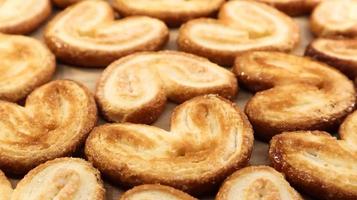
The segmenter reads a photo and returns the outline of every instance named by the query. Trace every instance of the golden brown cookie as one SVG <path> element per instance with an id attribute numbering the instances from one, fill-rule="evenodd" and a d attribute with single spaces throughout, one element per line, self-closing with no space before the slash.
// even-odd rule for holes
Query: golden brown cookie
<path id="1" fill-rule="evenodd" d="M 149 185 L 143 185 L 132 188 L 134 189 L 129 190 L 122 195 L 119 200 L 156 200 L 160 199 L 171 200 L 197 200 L 197 199 L 181 191 L 171 187 L 162 185 L 154 184 L 153 185 L 147 184 Z"/>
<path id="2" fill-rule="evenodd" d="M 313 33 L 318 36 L 323 37 L 335 37 L 339 36 L 348 37 L 357 37 L 357 0 L 325 0 L 317 6 L 314 10 L 310 19 L 310 25 Z"/>
<path id="3" fill-rule="evenodd" d="M 83 1 L 81 0 L 52 0 L 52 1 L 57 7 L 64 8 L 71 5 L 76 3 L 80 1 Z"/>
<path id="4" fill-rule="evenodd" d="M 37 89 L 28 96 L 24 107 L 18 105 L 10 102 L 0 101 L 0 167 L 2 170 L 16 174 L 22 174 L 26 172 L 39 164 L 52 159 L 68 155 L 72 153 L 80 146 L 96 123 L 97 117 L 97 112 L 95 102 L 93 96 L 84 86 L 69 80 L 57 80 L 44 85 Z"/>
<path id="5" fill-rule="evenodd" d="M 3 100 L 15 102 L 24 98 L 37 87 L 51 80 L 51 78 L 55 71 L 55 58 L 51 52 L 40 42 L 29 37 L 0 34 L 0 99 Z"/>
<path id="6" fill-rule="evenodd" d="M 254 1 L 265 3 L 274 7 L 291 16 L 294 16 L 307 14 L 311 12 L 320 2 L 323 2 L 323 0 L 251 0 Z"/>
<path id="7" fill-rule="evenodd" d="M 76 158 L 60 158 L 58 159 L 52 160 L 40 165 L 29 172 L 18 184 L 13 193 L 11 200 L 43 200 L 47 199 L 70 200 L 105 200 L 105 190 L 98 170 L 94 168 L 91 164 L 84 160 Z"/>
<path id="8" fill-rule="evenodd" d="M 118 60 L 105 69 L 98 82 L 96 93 L 96 98 L 104 116 L 110 121 L 123 122 L 144 123 L 149 124 L 155 121 L 160 115 L 164 109 L 167 98 L 177 103 L 181 103 L 196 96 L 207 94 L 218 94 L 226 98 L 232 99 L 236 96 L 238 88 L 236 79 L 233 73 L 211 62 L 204 58 L 181 52 L 175 51 L 162 51 L 158 52 L 154 52 L 136 53 Z"/>
<path id="9" fill-rule="evenodd" d="M 239 1 L 230 1 L 223 5 L 219 13 L 219 19 L 200 19 L 192 20 L 185 24 L 180 28 L 179 35 L 177 42 L 180 49 L 184 51 L 206 57 L 212 61 L 222 65 L 232 65 L 236 56 L 246 51 L 255 50 L 266 50 L 289 51 L 293 49 L 297 44 L 299 40 L 299 32 L 297 24 L 288 16 L 272 7 L 264 4 L 251 1 L 241 0 Z"/>
<path id="10" fill-rule="evenodd" d="M 306 50 L 305 55 L 309 56 L 315 59 L 326 63 L 334 67 L 343 73 L 347 76 L 352 79 L 357 77 L 357 39 L 329 39 L 319 38 L 312 41 Z"/>
<path id="11" fill-rule="evenodd" d="M 51 5 L 50 0 L 0 0 L 0 32 L 4 33 L 15 34 L 26 34 L 31 32 L 35 29 L 50 15 L 51 11 Z"/>
<path id="12" fill-rule="evenodd" d="M 204 17 L 211 15 L 217 11 L 221 7 L 225 0 L 189 0 L 191 1 L 183 0 L 144 0 L 113 0 L 113 5 L 118 12 L 124 16 L 141 15 L 149 16 L 154 17 L 160 19 L 164 21 L 168 24 L 172 26 L 177 26 L 187 21 L 195 18 Z"/>
<path id="13" fill-rule="evenodd" d="M 225 181 L 221 187 L 217 195 L 216 200 L 280 200 L 303 200 L 299 193 L 295 191 L 285 179 L 284 176 L 272 168 L 267 166 L 252 166 L 241 169 L 234 173 L 227 179 Z"/>
<path id="14" fill-rule="evenodd" d="M 357 136 L 356 132 L 357 126 L 357 111 L 348 116 L 340 128 L 340 141 L 325 132 L 317 131 L 311 131 L 287 132 L 273 137 L 270 144 L 269 156 L 274 167 L 285 174 L 289 182 L 293 184 L 296 188 L 319 199 L 334 200 L 338 199 L 351 200 L 357 199 Z"/>
<path id="15" fill-rule="evenodd" d="M 352 82 L 341 73 L 325 64 L 314 61 L 306 57 L 302 57 L 276 52 L 249 52 L 237 57 L 233 71 L 238 76 L 239 82 L 243 84 L 249 89 L 253 91 L 259 91 L 246 104 L 245 111 L 255 130 L 256 135 L 263 140 L 268 140 L 275 135 L 285 131 L 306 130 L 329 130 L 337 127 L 343 118 L 353 110 L 355 106 L 355 90 Z"/>
<path id="16" fill-rule="evenodd" d="M 0 200 L 10 200 L 12 193 L 13 190 L 11 184 L 7 178 L 6 177 L 0 169 Z"/>
<path id="17" fill-rule="evenodd" d="M 206 95 L 189 100 L 177 107 L 173 112 L 171 119 L 171 128 L 169 132 L 153 126 L 126 123 L 108 124 L 97 127 L 92 131 L 86 142 L 85 153 L 87 157 L 100 171 L 114 182 L 127 186 L 158 183 L 174 187 L 187 192 L 198 194 L 209 191 L 234 171 L 246 165 L 250 157 L 254 139 L 251 126 L 245 115 L 232 103 L 215 95 Z"/>
<path id="18" fill-rule="evenodd" d="M 57 58 L 63 62 L 75 65 L 90 67 L 105 67 L 116 59 L 138 51 L 151 50 L 158 50 L 165 44 L 169 36 L 169 32 L 167 27 L 162 21 L 152 18 L 140 16 L 130 17 L 118 20 L 114 20 L 114 12 L 108 2 L 96 0 L 81 2 L 69 7 L 57 15 L 47 26 L 44 34 L 44 38 L 49 48 L 53 51 Z"/>

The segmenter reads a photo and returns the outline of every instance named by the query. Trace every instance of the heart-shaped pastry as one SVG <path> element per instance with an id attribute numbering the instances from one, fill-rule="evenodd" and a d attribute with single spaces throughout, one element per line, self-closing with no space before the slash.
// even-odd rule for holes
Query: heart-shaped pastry
<path id="1" fill-rule="evenodd" d="M 286 13 L 291 16 L 302 15 L 309 13 L 321 2 L 323 2 L 323 0 L 251 0 L 253 1 L 262 2 L 277 8 L 278 9 Z"/>
<path id="2" fill-rule="evenodd" d="M 24 98 L 37 87 L 51 80 L 51 78 L 55 71 L 55 58 L 51 52 L 40 42 L 29 37 L 0 34 L 0 99 L 15 102 Z"/>
<path id="3" fill-rule="evenodd" d="M 357 0 L 326 0 L 319 4 L 314 10 L 310 19 L 310 26 L 314 34 L 321 37 L 334 37 L 338 36 L 353 37 L 357 37 Z"/>
<path id="4" fill-rule="evenodd" d="M 99 171 L 92 166 L 91 164 L 84 160 L 76 158 L 60 158 L 58 159 L 52 160 L 40 165 L 29 172 L 18 184 L 13 193 L 11 200 L 43 200 L 47 199 L 70 200 L 105 200 L 105 192 Z"/>
<path id="5" fill-rule="evenodd" d="M 108 124 L 97 127 L 93 130 L 87 140 L 85 147 L 85 153 L 87 157 L 100 171 L 114 182 L 129 186 L 158 183 L 171 186 L 192 193 L 199 194 L 209 191 L 234 171 L 246 165 L 250 157 L 254 139 L 251 126 L 245 115 L 232 103 L 215 95 L 206 95 L 189 100 L 177 107 L 173 112 L 171 120 L 171 131 L 166 131 L 153 126 L 126 123 Z"/>
<path id="6" fill-rule="evenodd" d="M 129 17 L 119 20 L 115 20 L 114 16 L 114 12 L 109 3 L 101 0 L 95 0 L 91 1 L 83 1 L 67 8 L 56 16 L 47 26 L 44 34 L 44 38 L 48 46 L 61 61 L 75 65 L 90 67 L 104 67 L 119 58 L 137 51 L 152 50 L 158 50 L 165 44 L 169 36 L 169 31 L 165 24 L 160 20 L 148 17 L 140 16 Z"/>
<path id="7" fill-rule="evenodd" d="M 325 132 L 313 131 L 286 132 L 273 137 L 270 143 L 269 157 L 274 167 L 285 174 L 289 182 L 293 184 L 298 189 L 319 199 L 333 200 L 337 199 L 352 200 L 357 199 L 357 137 L 356 133 L 357 125 L 357 112 L 348 116 L 340 128 L 340 141 Z"/>
<path id="8" fill-rule="evenodd" d="M 356 59 L 357 51 L 357 39 L 331 39 L 319 38 L 314 40 L 313 40 L 307 48 L 305 54 L 306 55 L 318 60 L 326 63 L 334 67 L 339 70 L 347 76 L 352 79 L 357 77 L 357 57 Z"/>
<path id="9" fill-rule="evenodd" d="M 143 185 L 132 188 L 134 189 L 129 190 L 122 195 L 119 200 L 138 200 L 142 199 L 149 200 L 156 200 L 160 199 L 171 200 L 197 200 L 197 199 L 181 191 L 171 187 L 162 185 L 155 184 L 151 185 L 150 184 L 146 185 Z"/>
<path id="10" fill-rule="evenodd" d="M 297 44 L 299 40 L 299 30 L 297 25 L 290 17 L 270 6 L 256 2 L 244 0 L 238 1 L 230 1 L 224 4 L 219 13 L 219 19 L 200 19 L 192 20 L 185 24 L 180 28 L 179 35 L 177 42 L 180 49 L 184 51 L 196 54 L 207 58 L 217 63 L 224 65 L 232 65 L 236 56 L 243 52 L 253 50 L 266 50 L 289 51 L 293 49 Z"/>
<path id="11" fill-rule="evenodd" d="M 168 24 L 172 26 L 176 26 L 191 19 L 202 17 L 205 17 L 211 15 L 219 9 L 226 0 L 189 0 L 191 1 L 183 0 L 144 0 L 114 0 L 113 5 L 119 13 L 125 16 L 139 15 L 143 15 L 158 18 L 164 21 Z"/>
<path id="12" fill-rule="evenodd" d="M 163 111 L 167 97 L 174 102 L 181 103 L 196 96 L 207 94 L 218 94 L 223 97 L 231 99 L 235 97 L 237 93 L 237 82 L 233 73 L 203 58 L 189 54 L 175 51 L 162 51 L 160 52 L 154 52 L 136 53 L 118 60 L 105 69 L 98 82 L 96 94 L 97 101 L 104 115 L 109 121 L 141 123 L 149 124 L 155 121 Z"/>
<path id="13" fill-rule="evenodd" d="M 52 0 L 52 1 L 57 7 L 64 8 L 68 6 L 76 3 L 80 1 L 83 1 L 81 0 Z"/>
<path id="14" fill-rule="evenodd" d="M 10 200 L 12 193 L 12 188 L 11 184 L 5 176 L 1 170 L 0 171 L 0 200 Z"/>
<path id="15" fill-rule="evenodd" d="M 1 129 L 0 136 L 0 167 L 2 170 L 16 174 L 22 174 L 26 172 L 39 164 L 52 159 L 68 155 L 74 152 L 79 145 L 86 139 L 87 135 L 96 123 L 97 117 L 97 112 L 94 98 L 85 87 L 72 81 L 64 80 L 57 80 L 44 85 L 37 89 L 29 95 L 26 101 L 25 107 L 20 106 L 11 102 L 0 101 L 0 125 Z"/>
<path id="16" fill-rule="evenodd" d="M 246 105 L 245 111 L 254 128 L 256 134 L 263 140 L 268 140 L 274 135 L 285 131 L 306 130 L 329 130 L 337 127 L 343 118 L 353 110 L 356 102 L 354 85 L 350 80 L 341 73 L 325 64 L 314 61 L 306 57 L 302 57 L 276 52 L 256 52 L 249 52 L 237 57 L 233 71 L 238 77 L 240 82 L 253 91 L 260 91 L 251 98 Z"/>
<path id="17" fill-rule="evenodd" d="M 284 176 L 272 168 L 267 166 L 250 166 L 237 171 L 227 178 L 221 187 L 217 195 L 216 200 L 274 200 L 303 200 L 299 193 L 294 190 L 285 179 Z"/>
<path id="18" fill-rule="evenodd" d="M 26 34 L 33 31 L 36 28 L 51 14 L 51 5 L 50 0 L 0 0 L 0 32 L 4 33 L 15 34 Z"/>

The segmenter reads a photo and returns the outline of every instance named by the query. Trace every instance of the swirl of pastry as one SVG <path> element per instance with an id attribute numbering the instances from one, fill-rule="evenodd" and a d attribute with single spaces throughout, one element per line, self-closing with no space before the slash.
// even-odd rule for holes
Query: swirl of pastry
<path id="1" fill-rule="evenodd" d="M 36 28 L 51 14 L 51 5 L 50 0 L 0 0 L 0 32 L 4 33 L 15 34 L 26 34 L 33 31 Z"/>
<path id="2" fill-rule="evenodd" d="M 144 15 L 153 17 L 158 18 L 164 21 L 168 24 L 172 26 L 176 26 L 181 24 L 189 20 L 200 17 L 205 17 L 211 15 L 219 9 L 223 4 L 226 0 L 189 0 L 191 1 L 183 0 L 176 0 L 172 1 L 162 0 L 114 0 L 113 5 L 119 13 L 125 16 L 140 15 Z"/>
<path id="3" fill-rule="evenodd" d="M 11 102 L 0 101 L 0 168 L 5 171 L 21 175 L 39 164 L 48 160 L 69 155 L 85 140 L 88 134 L 95 125 L 97 118 L 97 112 L 94 98 L 84 86 L 69 80 L 57 80 L 44 85 L 37 89 L 29 95 L 26 101 L 25 107 L 20 106 Z"/>
<path id="4" fill-rule="evenodd" d="M 258 200 L 256 199 L 268 200 L 272 199 L 277 200 L 303 200 L 299 193 L 294 190 L 285 179 L 284 176 L 272 168 L 267 166 L 250 166 L 237 171 L 227 178 L 221 187 L 217 195 L 216 200 Z"/>
<path id="5" fill-rule="evenodd" d="M 7 178 L 6 177 L 0 169 L 0 200 L 10 200 L 10 198 L 12 194 L 13 190 L 11 184 Z"/>
<path id="6" fill-rule="evenodd" d="M 56 16 L 47 26 L 44 35 L 45 41 L 54 54 L 62 61 L 71 64 L 89 67 L 104 67 L 119 58 L 137 51 L 152 50 L 158 50 L 168 41 L 169 33 L 167 26 L 160 20 L 148 17 L 138 16 L 130 17 L 119 20 L 114 20 L 114 12 L 109 3 L 101 0 L 94 0 L 92 1 L 83 1 L 69 7 Z"/>
<path id="7" fill-rule="evenodd" d="M 333 200 L 337 199 L 352 200 L 357 199 L 357 136 L 356 132 L 357 128 L 357 111 L 348 116 L 340 127 L 340 141 L 325 132 L 317 131 L 309 131 L 287 132 L 274 136 L 270 143 L 269 157 L 275 169 L 286 174 L 288 181 L 298 189 L 317 198 L 322 199 Z"/>
<path id="8" fill-rule="evenodd" d="M 24 98 L 33 90 L 37 87 L 51 80 L 51 78 L 55 71 L 55 59 L 52 53 L 40 42 L 29 37 L 0 34 L 0 87 L 0 99 L 3 100 L 15 102 Z"/>
<path id="9" fill-rule="evenodd" d="M 334 37 L 338 36 L 351 37 L 357 37 L 357 0 L 330 0 L 328 1 L 324 1 L 317 6 L 315 10 L 314 10 L 310 19 L 310 25 L 313 33 L 318 36 L 325 37 Z"/>
<path id="10" fill-rule="evenodd" d="M 155 184 L 146 184 L 148 185 L 143 185 L 132 188 L 134 189 L 129 190 L 122 195 L 119 200 L 155 200 L 159 199 L 172 200 L 197 200 L 197 199 L 189 195 L 188 194 L 174 188 L 167 186 Z"/>
<path id="11" fill-rule="evenodd" d="M 233 71 L 238 76 L 240 83 L 242 83 L 249 89 L 253 91 L 260 91 L 253 96 L 246 105 L 245 111 L 254 128 L 255 132 L 260 139 L 268 140 L 274 135 L 285 131 L 306 130 L 328 130 L 337 127 L 342 119 L 354 109 L 356 99 L 355 97 L 356 93 L 352 82 L 342 74 L 333 68 L 305 57 L 301 57 L 277 52 L 260 52 L 249 52 L 237 57 Z"/>
<path id="12" fill-rule="evenodd" d="M 233 172 L 246 165 L 250 157 L 254 139 L 251 126 L 245 115 L 234 104 L 216 95 L 207 95 L 194 98 L 182 104 L 175 109 L 172 115 L 170 132 L 152 126 L 126 123 L 109 124 L 97 127 L 93 130 L 87 140 L 85 147 L 85 153 L 88 159 L 104 174 L 114 182 L 129 186 L 158 183 L 174 187 L 190 193 L 199 194 L 205 193 Z"/>
<path id="13" fill-rule="evenodd" d="M 329 39 L 319 38 L 312 41 L 306 50 L 305 55 L 309 56 L 315 59 L 326 63 L 334 67 L 343 73 L 347 76 L 352 79 L 357 77 L 357 57 L 356 59 L 357 51 L 357 39 Z"/>
<path id="14" fill-rule="evenodd" d="M 222 65 L 232 65 L 236 56 L 243 52 L 253 50 L 266 50 L 289 51 L 293 49 L 297 44 L 299 40 L 299 32 L 297 24 L 288 16 L 272 7 L 261 3 L 250 1 L 243 0 L 239 1 L 230 1 L 223 5 L 219 13 L 219 19 L 200 19 L 192 20 L 185 24 L 180 29 L 177 42 L 180 49 L 184 51 L 192 53 L 206 57 L 212 61 Z"/>
<path id="15" fill-rule="evenodd" d="M 105 69 L 97 85 L 96 97 L 103 114 L 109 121 L 141 123 L 149 124 L 155 121 L 163 111 L 167 97 L 171 100 L 177 103 L 181 103 L 196 96 L 207 94 L 218 94 L 223 97 L 231 99 L 236 96 L 238 88 L 236 79 L 233 73 L 211 62 L 204 58 L 181 52 L 173 51 L 162 51 L 158 52 L 151 52 L 137 53 L 118 60 Z"/>
<path id="16" fill-rule="evenodd" d="M 262 2 L 277 8 L 278 9 L 291 16 L 294 16 L 306 14 L 311 12 L 319 3 L 323 1 L 324 0 L 252 0 L 255 1 Z"/>
<path id="17" fill-rule="evenodd" d="M 18 184 L 13 193 L 11 200 L 50 200 L 54 199 L 63 200 L 104 200 L 105 192 L 99 171 L 86 161 L 78 158 L 60 158 L 58 159 L 52 160 L 40 165 L 29 172 Z"/>
<path id="18" fill-rule="evenodd" d="M 71 5 L 76 3 L 80 1 L 83 1 L 81 0 L 52 0 L 52 1 L 57 7 L 64 8 Z"/>

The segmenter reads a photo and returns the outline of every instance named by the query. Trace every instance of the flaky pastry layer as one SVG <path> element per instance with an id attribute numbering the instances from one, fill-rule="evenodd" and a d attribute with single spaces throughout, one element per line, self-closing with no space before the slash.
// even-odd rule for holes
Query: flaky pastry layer
<path id="1" fill-rule="evenodd" d="M 52 0 L 52 1 L 57 7 L 64 8 L 71 5 L 79 2 L 83 0 Z"/>
<path id="2" fill-rule="evenodd" d="M 277 8 L 278 9 L 291 16 L 294 16 L 307 14 L 311 12 L 320 2 L 323 2 L 323 0 L 251 0 L 253 1 L 262 2 Z"/>
<path id="3" fill-rule="evenodd" d="M 0 170 L 0 200 L 10 200 L 13 190 L 11 184 L 7 178 L 6 177 L 4 173 Z"/>

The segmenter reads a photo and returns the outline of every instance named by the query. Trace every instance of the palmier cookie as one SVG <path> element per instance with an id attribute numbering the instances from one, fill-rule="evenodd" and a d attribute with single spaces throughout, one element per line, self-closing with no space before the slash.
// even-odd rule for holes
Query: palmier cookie
<path id="1" fill-rule="evenodd" d="M 319 3 L 323 1 L 324 0 L 251 0 L 254 1 L 265 3 L 274 7 L 291 16 L 301 15 L 310 13 Z"/>
<path id="2" fill-rule="evenodd" d="M 52 0 L 52 1 L 57 7 L 64 8 L 71 5 L 76 3 L 80 1 L 83 1 L 81 0 Z"/>
<path id="3" fill-rule="evenodd" d="M 0 99 L 13 102 L 21 100 L 37 87 L 51 80 L 51 78 L 55 71 L 55 59 L 52 53 L 40 42 L 29 37 L 0 34 Z"/>
<path id="4" fill-rule="evenodd" d="M 99 171 L 95 169 L 92 165 L 84 160 L 76 158 L 60 158 L 58 159 L 52 160 L 40 165 L 28 173 L 18 184 L 13 193 L 11 200 L 37 200 L 52 199 L 75 200 L 104 200 L 105 192 Z"/>
<path id="5" fill-rule="evenodd" d="M 0 168 L 8 172 L 21 175 L 39 164 L 51 159 L 68 155 L 75 151 L 78 146 L 82 143 L 95 124 L 97 117 L 96 105 L 93 97 L 85 87 L 72 81 L 64 80 L 57 80 L 42 86 L 29 95 L 26 101 L 25 107 L 12 103 L 0 101 L 0 125 L 1 129 L 0 140 Z"/>
<path id="6" fill-rule="evenodd" d="M 337 199 L 352 200 L 357 199 L 357 136 L 356 132 L 357 126 L 357 112 L 352 113 L 354 114 L 349 115 L 341 126 L 339 131 L 341 140 L 338 140 L 325 132 L 313 131 L 286 132 L 282 134 L 275 136 L 271 141 L 269 153 L 274 168 L 286 174 L 288 181 L 294 185 L 298 189 L 319 199 L 333 200 Z"/>
<path id="7" fill-rule="evenodd" d="M 352 82 L 346 77 L 336 70 L 322 63 L 317 62 L 305 57 L 301 57 L 277 52 L 249 52 L 237 57 L 233 71 L 238 76 L 240 83 L 244 84 L 247 88 L 253 91 L 262 91 L 255 94 L 246 104 L 245 111 L 256 132 L 260 139 L 269 140 L 271 137 L 284 131 L 305 130 L 327 130 L 332 129 L 338 126 L 342 119 L 354 109 L 356 99 L 355 97 L 356 93 Z"/>
<path id="8" fill-rule="evenodd" d="M 143 185 L 135 187 L 132 189 L 126 192 L 121 196 L 119 200 L 150 200 L 164 199 L 167 200 L 197 200 L 197 199 L 181 191 L 171 187 L 155 184 L 146 184 L 148 185 Z"/>
<path id="9" fill-rule="evenodd" d="M 357 77 L 357 39 L 329 39 L 319 38 L 310 43 L 306 50 L 305 55 L 309 56 L 313 58 L 326 63 L 334 67 L 343 73 L 347 76 L 352 79 Z"/>
<path id="10" fill-rule="evenodd" d="M 272 168 L 267 166 L 252 166 L 241 169 L 234 173 L 224 182 L 219 191 L 217 195 L 216 200 L 255 200 L 259 199 L 276 200 L 303 200 L 299 193 L 294 190 L 285 179 L 284 176 Z"/>
<path id="11" fill-rule="evenodd" d="M 165 24 L 159 20 L 152 18 L 140 16 L 129 17 L 119 20 L 114 20 L 114 12 L 108 2 L 96 0 L 90 1 L 83 1 L 67 8 L 55 17 L 47 26 L 44 34 L 44 38 L 49 48 L 53 51 L 57 58 L 66 63 L 82 66 L 91 67 L 104 67 L 119 58 L 137 51 L 150 50 L 158 50 L 165 44 L 169 36 L 169 31 Z"/>
<path id="12" fill-rule="evenodd" d="M 351 37 L 357 37 L 357 0 L 326 0 L 319 4 L 313 12 L 310 21 L 311 28 L 313 33 L 318 36 L 323 37 L 334 37 L 338 36 Z"/>
<path id="13" fill-rule="evenodd" d="M 234 98 L 237 92 L 237 82 L 233 73 L 203 58 L 189 54 L 175 51 L 163 51 L 159 52 L 153 52 L 137 53 L 118 60 L 110 65 L 103 73 L 98 82 L 97 86 L 96 97 L 103 114 L 109 121 L 141 123 L 149 124 L 153 122 L 157 119 L 164 109 L 167 97 L 171 100 L 177 103 L 181 103 L 196 96 L 207 94 L 218 94 L 223 97 L 231 99 Z"/>
<path id="14" fill-rule="evenodd" d="M 153 17 L 158 18 L 164 21 L 168 24 L 172 26 L 176 26 L 191 19 L 201 17 L 205 17 L 211 15 L 219 9 L 226 0 L 192 0 L 188 1 L 182 0 L 177 1 L 157 0 L 114 0 L 113 5 L 119 13 L 125 16 L 138 15 L 144 15 Z"/>
<path id="15" fill-rule="evenodd" d="M 297 24 L 288 16 L 272 7 L 261 3 L 244 0 L 238 1 L 230 1 L 223 5 L 219 13 L 219 19 L 198 19 L 190 21 L 180 28 L 177 44 L 181 50 L 203 56 L 221 65 L 232 65 L 236 56 L 243 52 L 253 50 L 266 50 L 289 51 L 293 49 L 297 44 L 299 40 L 299 32 Z"/>
<path id="16" fill-rule="evenodd" d="M 246 165 L 250 157 L 253 144 L 253 134 L 251 126 L 245 115 L 232 103 L 215 95 L 207 95 L 194 98 L 177 107 L 172 114 L 170 132 L 152 126 L 126 123 L 109 124 L 97 127 L 91 133 L 87 140 L 85 147 L 85 153 L 87 157 L 100 171 L 114 182 L 129 186 L 158 183 L 174 187 L 190 193 L 199 194 L 209 191 L 221 181 L 234 171 Z"/>
<path id="17" fill-rule="evenodd" d="M 0 169 L 0 200 L 10 200 L 10 198 L 12 194 L 12 188 L 11 184 L 7 178 L 6 177 Z"/>
<path id="18" fill-rule="evenodd" d="M 4 33 L 15 34 L 26 34 L 31 32 L 39 26 L 51 13 L 51 5 L 50 0 L 1 0 L 0 5 L 0 32 Z"/>

